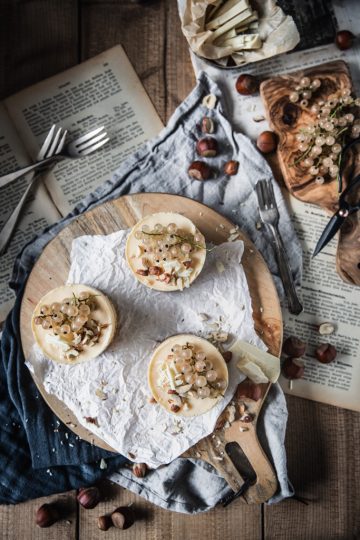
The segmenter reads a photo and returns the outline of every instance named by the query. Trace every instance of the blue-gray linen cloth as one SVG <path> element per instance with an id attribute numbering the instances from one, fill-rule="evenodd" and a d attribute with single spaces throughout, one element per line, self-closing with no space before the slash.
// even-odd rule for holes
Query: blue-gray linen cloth
<path id="1" fill-rule="evenodd" d="M 2 472 L 0 479 L 0 503 L 13 503 L 93 484 L 102 476 L 113 476 L 114 480 L 158 505 L 176 511 L 193 513 L 206 510 L 214 506 L 231 491 L 225 482 L 210 465 L 198 460 L 177 459 L 169 465 L 151 472 L 142 480 L 134 477 L 127 466 L 127 458 L 100 449 L 80 440 L 60 422 L 47 406 L 38 392 L 25 365 L 19 337 L 19 311 L 25 283 L 34 263 L 47 243 L 76 216 L 106 201 L 127 194 L 142 192 L 164 192 L 182 195 L 205 203 L 239 225 L 250 237 L 266 259 L 281 296 L 282 292 L 271 243 L 264 233 L 257 230 L 256 224 L 259 220 L 254 185 L 261 178 L 273 178 L 270 169 L 251 141 L 241 134 L 233 132 L 222 108 L 220 90 L 205 73 L 201 73 L 196 87 L 175 112 L 164 130 L 123 163 L 110 180 L 84 199 L 69 216 L 49 228 L 26 247 L 16 262 L 11 285 L 18 295 L 15 306 L 6 321 L 1 341 L 0 383 L 1 387 L 0 416 L 0 460 Z M 287 477 L 284 441 L 287 413 L 284 395 L 278 385 L 273 385 L 258 422 L 258 434 L 264 448 L 275 467 L 280 487 L 270 503 L 292 495 L 292 489 Z M 210 160 L 215 172 L 214 179 L 203 182 L 190 179 L 187 174 L 188 165 L 196 159 L 195 144 L 200 135 L 199 122 L 204 115 L 212 116 L 216 125 L 216 137 L 220 146 L 219 156 Z M 297 284 L 301 277 L 301 251 L 280 191 L 275 183 L 274 187 L 280 211 L 280 229 L 291 260 L 292 268 Z M 240 162 L 238 175 L 229 177 L 222 173 L 223 164 L 231 158 Z M 211 93 L 218 97 L 216 108 L 209 110 L 202 105 L 203 97 Z M 100 469 L 101 457 L 106 461 L 107 469 Z"/>

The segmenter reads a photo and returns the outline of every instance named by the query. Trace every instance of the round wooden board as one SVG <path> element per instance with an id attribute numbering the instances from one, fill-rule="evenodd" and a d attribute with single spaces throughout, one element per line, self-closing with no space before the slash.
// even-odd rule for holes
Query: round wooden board
<path id="1" fill-rule="evenodd" d="M 28 278 L 22 302 L 20 318 L 20 334 L 25 358 L 28 358 L 34 342 L 30 322 L 34 308 L 43 295 L 53 288 L 64 284 L 67 278 L 70 264 L 70 252 L 73 239 L 83 235 L 108 234 L 131 227 L 144 216 L 155 212 L 172 211 L 180 213 L 191 219 L 204 235 L 207 241 L 218 244 L 227 240 L 230 231 L 234 226 L 231 222 L 213 210 L 202 204 L 181 196 L 153 193 L 144 193 L 126 196 L 103 204 L 76 218 L 66 227 L 46 246 Z M 273 280 L 264 260 L 251 241 L 240 231 L 239 236 L 244 242 L 245 248 L 242 262 L 246 275 L 252 300 L 255 329 L 267 346 L 272 354 L 279 356 L 282 339 L 282 318 L 280 306 Z M 80 424 L 73 413 L 56 397 L 47 393 L 40 381 L 34 377 L 35 383 L 46 402 L 56 415 L 76 433 L 80 438 L 107 450 L 114 451 L 110 446 Z"/>

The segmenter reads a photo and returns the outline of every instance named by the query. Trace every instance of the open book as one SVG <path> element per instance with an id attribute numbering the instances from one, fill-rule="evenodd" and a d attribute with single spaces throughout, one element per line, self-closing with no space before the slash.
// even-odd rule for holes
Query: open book
<path id="1" fill-rule="evenodd" d="M 83 63 L 20 92 L 0 103 L 0 174 L 5 174 L 33 162 L 52 124 L 57 124 L 69 130 L 69 140 L 98 126 L 105 126 L 111 141 L 97 152 L 81 159 L 63 161 L 37 185 L 20 221 L 6 253 L 0 259 L 0 321 L 4 320 L 14 301 L 14 294 L 8 286 L 15 257 L 24 245 L 47 226 L 61 219 L 85 196 L 111 177 L 112 173 L 126 157 L 130 155 L 146 141 L 157 135 L 163 126 L 161 121 L 121 46 L 117 46 Z M 0 189 L 0 227 L 4 223 L 20 198 L 27 184 L 28 178 L 22 178 Z"/>

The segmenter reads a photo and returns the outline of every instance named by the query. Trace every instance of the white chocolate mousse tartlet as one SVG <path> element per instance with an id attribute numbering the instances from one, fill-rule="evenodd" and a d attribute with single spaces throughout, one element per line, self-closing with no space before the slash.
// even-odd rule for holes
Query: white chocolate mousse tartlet
<path id="1" fill-rule="evenodd" d="M 159 291 L 170 291 L 181 290 L 190 286 L 202 270 L 206 256 L 205 238 L 189 219 L 180 214 L 168 212 L 162 212 L 147 216 L 135 225 L 129 235 L 126 247 L 126 259 L 133 274 L 142 284 Z"/>
<path id="2" fill-rule="evenodd" d="M 34 338 L 46 357 L 60 363 L 76 364 L 97 357 L 106 349 L 112 340 L 116 329 L 117 317 L 112 303 L 103 293 L 86 285 L 76 284 L 62 286 L 52 290 L 42 297 L 34 311 L 31 323 Z"/>
<path id="3" fill-rule="evenodd" d="M 148 370 L 148 382 L 154 399 L 170 413 L 188 417 L 201 415 L 213 408 L 223 397 L 228 385 L 228 371 L 227 366 L 221 354 L 215 346 L 205 339 L 189 334 L 182 334 L 168 338 L 157 347 L 152 356 Z"/>

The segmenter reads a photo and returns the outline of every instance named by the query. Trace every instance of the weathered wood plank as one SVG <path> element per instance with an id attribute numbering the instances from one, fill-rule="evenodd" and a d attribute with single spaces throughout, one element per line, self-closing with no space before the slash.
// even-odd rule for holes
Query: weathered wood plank
<path id="1" fill-rule="evenodd" d="M 56 495 L 37 499 L 16 505 L 0 506 L 0 540 L 75 540 L 77 537 L 77 505 L 74 491 L 64 494 Z M 53 503 L 57 505 L 61 512 L 62 519 L 50 528 L 39 528 L 35 523 L 35 514 L 37 509 L 44 503 Z"/>
<path id="2" fill-rule="evenodd" d="M 79 531 L 81 540 L 98 540 L 101 534 L 97 527 L 97 520 L 99 516 L 109 514 L 120 506 L 132 505 L 137 519 L 134 525 L 126 531 L 120 531 L 114 528 L 110 528 L 105 535 L 108 540 L 115 540 L 120 536 L 126 540 L 197 540 L 202 537 L 208 540 L 233 540 L 242 538 L 248 540 L 259 540 L 261 536 L 261 517 L 260 506 L 248 506 L 239 500 L 234 502 L 226 509 L 220 507 L 205 513 L 194 515 L 186 515 L 168 511 L 156 506 L 137 496 L 107 481 L 100 485 L 101 492 L 106 499 L 93 510 L 85 510 L 80 507 L 79 516 Z"/>
<path id="3" fill-rule="evenodd" d="M 360 485 L 360 456 L 358 448 L 360 436 L 360 417 L 357 413 L 294 397 L 287 397 L 289 412 L 289 418 L 286 441 L 289 477 L 293 484 L 298 495 L 309 500 L 309 506 L 290 500 L 277 505 L 265 507 L 265 536 L 266 540 L 332 540 L 360 538 L 360 506 L 358 494 Z"/>
<path id="4" fill-rule="evenodd" d="M 142 3 L 132 2 L 98 2 L 81 0 L 81 59 L 84 60 L 97 54 L 119 43 L 122 44 L 129 58 L 163 121 L 166 121 L 166 95 L 164 58 L 166 41 L 166 2 L 156 1 Z"/>
<path id="5" fill-rule="evenodd" d="M 73 0 L 32 0 L 28 1 L 10 0 L 1 0 L 0 9 L 0 100 L 26 87 L 63 70 L 77 63 L 78 57 L 77 37 L 78 15 L 77 2 Z"/>

